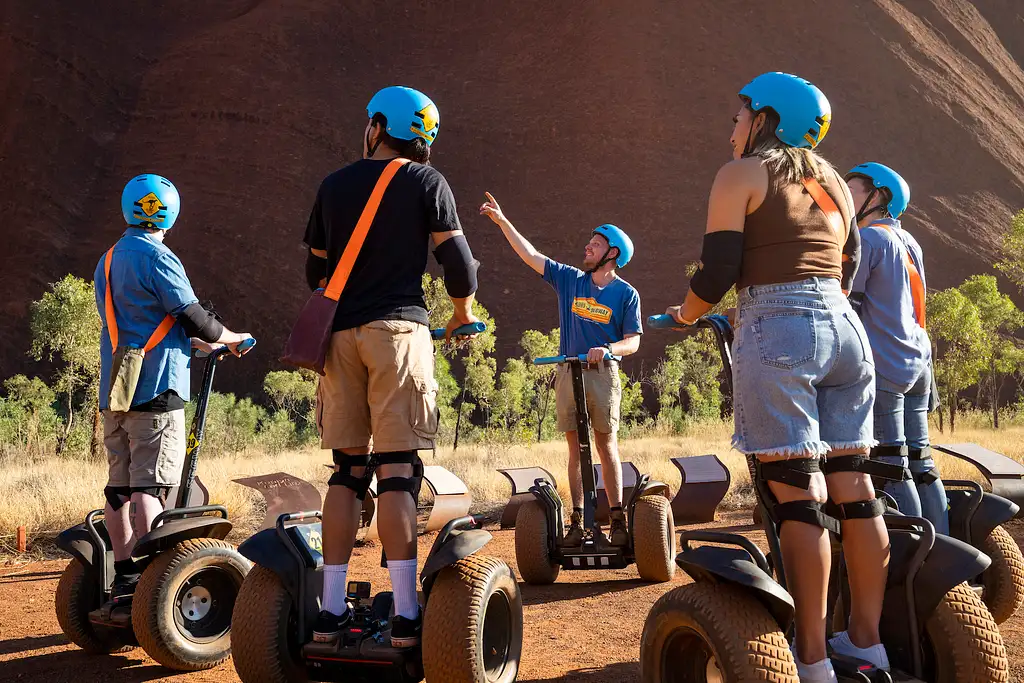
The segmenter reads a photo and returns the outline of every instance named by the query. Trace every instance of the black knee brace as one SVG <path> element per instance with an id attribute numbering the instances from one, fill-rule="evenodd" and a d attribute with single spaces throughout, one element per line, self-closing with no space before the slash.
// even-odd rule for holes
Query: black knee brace
<path id="1" fill-rule="evenodd" d="M 377 489 L 378 495 L 391 491 L 404 491 L 412 495 L 414 504 L 418 499 L 423 477 L 423 464 L 415 450 L 375 454 L 374 458 L 377 465 L 402 464 L 410 464 L 413 470 L 411 477 L 391 477 L 378 481 Z"/>
<path id="2" fill-rule="evenodd" d="M 933 466 L 929 471 L 912 474 L 914 482 L 919 485 L 927 485 L 942 478 L 937 468 Z M 908 455 L 909 460 L 923 460 L 931 458 L 930 451 L 930 446 L 926 446 L 919 448 L 908 448 Z"/>
<path id="3" fill-rule="evenodd" d="M 328 486 L 342 486 L 353 490 L 360 501 L 364 500 L 373 475 L 373 469 L 370 465 L 371 455 L 348 455 L 337 449 L 333 449 L 333 461 L 337 468 L 328 481 Z M 362 477 L 352 476 L 352 467 L 362 467 L 366 468 Z"/>
<path id="4" fill-rule="evenodd" d="M 856 472 L 870 475 L 875 478 L 892 481 L 903 481 L 911 479 L 910 470 L 901 466 L 889 464 L 874 460 L 867 456 L 855 454 L 835 457 L 827 460 L 823 470 L 826 475 L 841 472 Z M 905 457 L 907 450 L 905 446 L 899 447 L 881 447 L 883 448 L 902 449 Z M 874 455 L 874 448 L 871 455 Z M 887 452 L 882 455 L 889 455 Z"/>
<path id="5" fill-rule="evenodd" d="M 909 450 L 907 446 L 893 446 L 875 446 L 870 451 L 870 458 L 885 457 L 908 457 Z"/>
<path id="6" fill-rule="evenodd" d="M 862 455 L 847 455 L 829 459 L 825 464 L 824 471 L 826 475 L 841 472 L 855 472 L 867 474 L 873 477 L 895 481 L 902 481 L 910 478 L 908 469 L 876 461 Z M 886 512 L 886 503 L 876 498 L 869 500 L 855 501 L 839 504 L 831 501 L 825 506 L 829 514 L 840 521 L 852 519 L 869 519 L 881 516 Z M 906 451 L 906 446 L 901 447 L 882 447 L 885 448 L 900 448 Z"/>
<path id="7" fill-rule="evenodd" d="M 170 491 L 170 487 L 153 486 L 155 487 L 131 487 L 130 490 L 131 494 L 137 493 L 142 493 L 151 496 L 160 500 L 161 504 L 166 505 L 166 500 Z"/>
<path id="8" fill-rule="evenodd" d="M 774 523 L 780 528 L 785 521 L 796 521 L 820 527 L 837 534 L 841 531 L 839 521 L 827 513 L 825 504 L 810 500 L 803 500 L 779 503 L 766 482 L 772 481 L 807 490 L 812 483 L 812 474 L 821 472 L 820 458 L 800 458 L 764 463 L 755 460 L 756 480 L 755 484 L 762 498 L 770 503 L 768 513 Z"/>
<path id="9" fill-rule="evenodd" d="M 119 511 L 127 502 L 130 497 L 132 489 L 126 486 L 118 487 L 106 486 L 103 492 L 107 501 L 113 511 Z"/>

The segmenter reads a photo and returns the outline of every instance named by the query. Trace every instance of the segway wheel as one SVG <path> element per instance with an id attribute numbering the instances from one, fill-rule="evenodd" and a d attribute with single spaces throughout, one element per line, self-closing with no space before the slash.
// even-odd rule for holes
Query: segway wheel
<path id="1" fill-rule="evenodd" d="M 980 576 L 984 590 L 983 599 L 997 624 L 1001 624 L 1014 615 L 1024 601 L 1024 558 L 1018 545 L 1002 526 L 997 526 L 979 546 L 980 550 L 991 558 L 993 564 Z"/>
<path id="2" fill-rule="evenodd" d="M 999 630 L 989 611 L 979 597 L 965 582 L 948 591 L 925 624 L 933 661 L 934 675 L 931 679 L 935 683 L 957 683 L 969 681 L 973 683 L 1007 683 L 1010 679 L 1009 665 L 1004 643 Z"/>
<path id="3" fill-rule="evenodd" d="M 523 580 L 529 584 L 540 585 L 553 583 L 558 577 L 561 567 L 551 556 L 549 542 L 549 534 L 545 512 L 540 502 L 535 500 L 531 500 L 522 504 L 516 515 L 515 538 L 516 561 Z"/>
<path id="4" fill-rule="evenodd" d="M 639 498 L 636 502 L 633 513 L 634 554 L 638 572 L 642 579 L 653 582 L 666 582 L 673 578 L 676 568 L 675 559 L 676 551 L 673 515 L 669 501 L 662 495 L 647 495 Z"/>
<path id="5" fill-rule="evenodd" d="M 422 648 L 424 672 L 427 681 L 442 681 L 446 683 L 511 683 L 516 680 L 522 647 L 523 627 L 523 611 L 522 600 L 514 573 L 505 562 L 488 556 L 472 555 L 441 570 L 430 592 L 424 615 Z"/>
<path id="6" fill-rule="evenodd" d="M 135 647 L 108 636 L 93 627 L 88 617 L 89 612 L 98 608 L 103 604 L 104 597 L 89 569 L 79 559 L 73 559 L 66 567 L 58 583 L 55 598 L 55 609 L 58 622 L 63 632 L 70 641 L 89 654 L 106 654 L 129 651 Z"/>
<path id="7" fill-rule="evenodd" d="M 297 615 L 290 595 L 275 572 L 256 564 L 246 577 L 237 598 L 232 623 L 233 650 L 232 655 L 234 667 L 242 683 L 301 683 L 307 680 L 305 669 L 301 659 L 301 645 L 297 628 Z"/>
<path id="8" fill-rule="evenodd" d="M 147 654 L 165 667 L 181 671 L 197 671 L 211 668 L 225 661 L 231 655 L 231 617 L 239 590 L 252 565 L 233 545 L 221 540 L 209 538 L 187 539 L 156 557 L 144 570 L 132 602 L 132 622 L 136 636 Z"/>
<path id="9" fill-rule="evenodd" d="M 641 640 L 640 671 L 642 683 L 751 683 L 769 681 L 776 683 L 799 683 L 797 671 L 786 638 L 776 621 L 757 599 L 739 587 L 727 584 L 695 583 L 670 590 L 655 603 L 646 619 Z"/>

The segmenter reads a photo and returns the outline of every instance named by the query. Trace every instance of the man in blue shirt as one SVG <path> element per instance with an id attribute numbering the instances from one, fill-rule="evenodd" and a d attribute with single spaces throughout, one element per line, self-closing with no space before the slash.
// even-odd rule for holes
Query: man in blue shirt
<path id="1" fill-rule="evenodd" d="M 624 267 L 633 256 L 633 245 L 627 235 L 616 226 L 605 224 L 596 228 L 584 250 L 583 270 L 557 262 L 538 252 L 505 217 L 490 193 L 480 211 L 497 224 L 516 253 L 554 288 L 558 296 L 560 325 L 560 353 L 569 356 L 587 354 L 589 363 L 585 375 L 587 408 L 594 434 L 594 443 L 602 466 L 611 513 L 610 543 L 622 547 L 628 544 L 628 533 L 622 506 L 622 476 L 616 436 L 619 422 L 621 391 L 618 362 L 603 359 L 607 353 L 617 356 L 631 355 L 638 350 L 642 331 L 639 294 L 631 285 L 616 275 L 616 267 Z M 568 366 L 561 365 L 556 376 L 556 409 L 558 430 L 565 432 L 569 448 L 569 480 L 573 509 L 565 545 L 579 545 L 583 540 L 583 489 L 573 391 Z"/>
<path id="2" fill-rule="evenodd" d="M 871 457 L 910 468 L 914 481 L 889 482 L 884 489 L 896 499 L 902 513 L 928 517 L 938 533 L 949 534 L 945 492 L 930 454 L 927 416 L 931 385 L 931 345 L 925 327 L 925 306 L 926 286 L 922 250 L 912 235 L 902 228 L 898 219 L 909 204 L 910 188 L 903 178 L 890 168 L 878 163 L 865 163 L 854 168 L 845 176 L 855 203 L 861 239 L 861 259 L 850 297 L 865 327 L 876 365 L 876 397 L 874 407 L 875 436 L 879 442 Z"/>
<path id="3" fill-rule="evenodd" d="M 190 347 L 213 351 L 213 344 L 227 344 L 238 356 L 237 345 L 250 336 L 227 331 L 214 314 L 200 305 L 178 257 L 162 242 L 178 216 L 180 205 L 179 193 L 169 181 L 157 175 L 144 174 L 130 180 L 122 194 L 122 212 L 128 227 L 119 241 L 100 259 L 94 274 L 96 305 L 103 324 L 100 343 L 101 365 L 99 401 L 104 420 L 104 440 L 108 455 L 109 470 L 104 517 L 114 555 L 115 576 L 112 594 L 117 606 L 111 617 L 130 620 L 130 600 L 140 572 L 130 556 L 136 540 L 150 530 L 153 521 L 162 510 L 169 490 L 179 484 L 186 451 L 184 406 L 190 395 Z M 111 409 L 112 376 L 126 361 L 126 353 L 143 356 L 137 379 L 122 396 L 125 406 L 116 411 Z M 124 389 L 124 381 L 114 384 L 115 392 Z"/>

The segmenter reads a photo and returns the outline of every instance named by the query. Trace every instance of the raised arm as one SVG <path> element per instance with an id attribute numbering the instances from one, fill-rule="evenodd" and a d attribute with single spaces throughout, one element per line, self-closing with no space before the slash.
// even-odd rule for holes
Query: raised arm
<path id="1" fill-rule="evenodd" d="M 490 193 L 485 193 L 488 201 L 480 207 L 480 213 L 489 217 L 493 222 L 499 226 L 508 242 L 523 261 L 539 274 L 543 276 L 544 274 L 547 257 L 536 250 L 531 243 L 522 236 L 503 214 L 499 205 Z"/>

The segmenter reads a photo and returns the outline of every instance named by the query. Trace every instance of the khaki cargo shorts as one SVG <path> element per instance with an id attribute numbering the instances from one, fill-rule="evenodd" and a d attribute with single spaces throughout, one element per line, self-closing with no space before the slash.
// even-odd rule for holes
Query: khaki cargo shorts
<path id="1" fill-rule="evenodd" d="M 433 449 L 438 426 L 437 385 L 434 376 L 433 344 L 427 327 L 414 322 L 398 320 L 383 320 L 333 333 L 325 365 L 325 376 L 320 378 L 317 395 L 317 422 L 323 449 L 350 449 L 371 447 L 377 453 Z"/>
<path id="2" fill-rule="evenodd" d="M 618 364 L 611 361 L 591 370 L 585 365 L 583 370 L 584 386 L 587 398 L 587 409 L 592 429 L 596 432 L 607 434 L 616 433 L 620 422 L 621 386 Z M 563 364 L 558 366 L 556 373 L 555 391 L 556 397 L 556 422 L 558 430 L 564 432 L 577 431 L 576 414 L 570 366 Z"/>
<path id="3" fill-rule="evenodd" d="M 104 443 L 107 451 L 109 468 L 108 486 L 142 488 L 179 486 L 186 452 L 185 410 L 181 409 L 167 412 L 123 412 L 103 411 L 104 427 Z"/>

